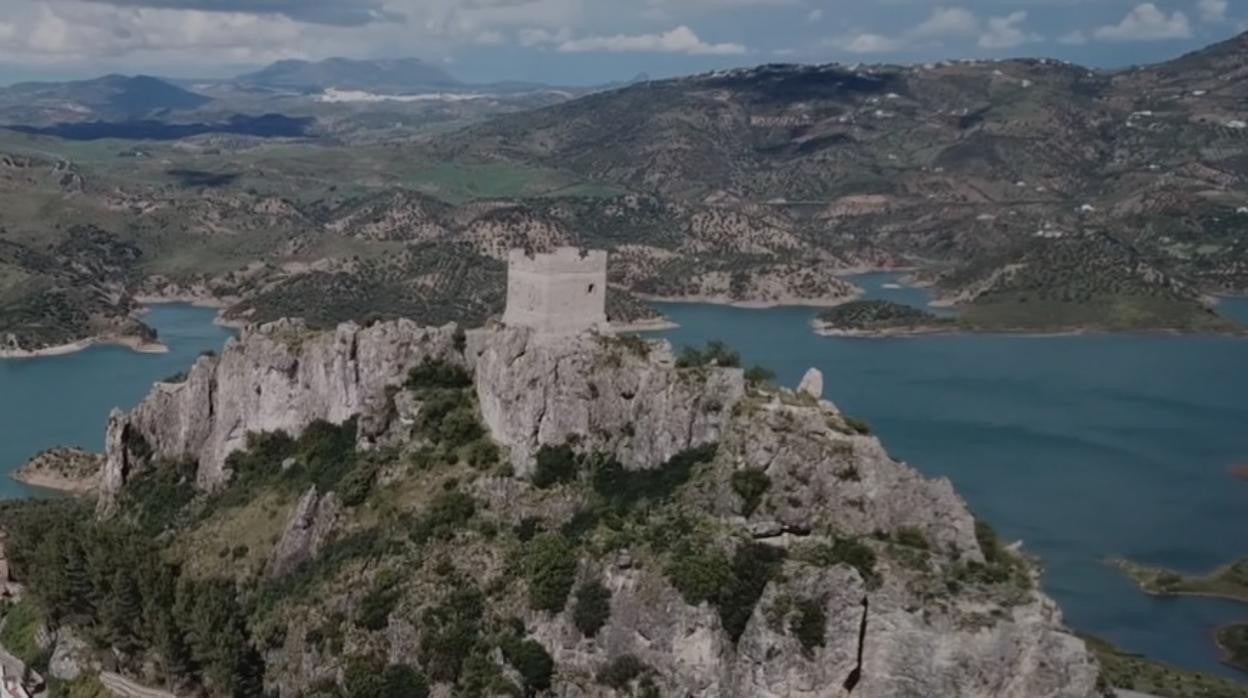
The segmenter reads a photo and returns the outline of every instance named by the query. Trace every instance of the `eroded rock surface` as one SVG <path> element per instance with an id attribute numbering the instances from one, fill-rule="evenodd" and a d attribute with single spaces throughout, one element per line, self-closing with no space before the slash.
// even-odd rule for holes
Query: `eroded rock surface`
<path id="1" fill-rule="evenodd" d="M 809 383 L 800 391 L 748 388 L 739 368 L 676 368 L 669 346 L 593 334 L 550 340 L 521 329 L 493 328 L 463 334 L 398 322 L 313 334 L 290 322 L 261 327 L 228 344 L 220 357 L 203 357 L 183 385 L 159 385 L 141 406 L 109 420 L 107 483 L 116 491 L 133 471 L 161 458 L 194 458 L 200 487 L 213 488 L 227 479 L 226 457 L 244 444 L 248 432 L 284 429 L 293 436 L 316 419 L 340 423 L 360 414 L 360 443 L 388 449 L 415 438 L 423 406 L 418 395 L 400 386 L 411 368 L 430 358 L 471 367 L 479 415 L 493 440 L 507 451 L 514 475 L 494 471 L 472 479 L 470 492 L 498 539 L 461 531 L 433 548 L 468 581 L 501 580 L 513 562 L 498 541 L 529 519 L 557 532 L 582 513 L 594 495 L 585 480 L 543 490 L 526 481 L 540 446 L 571 442 L 580 453 L 609 454 L 631 471 L 655 468 L 693 447 L 715 443 L 717 447 L 663 507 L 624 525 L 611 547 L 597 555 L 581 549 L 576 565 L 577 584 L 599 580 L 610 592 L 610 614 L 591 638 L 577 627 L 571 601 L 558 613 L 531 610 L 522 581 L 510 577 L 489 599 L 492 615 L 517 619 L 554 659 L 553 694 L 567 697 L 625 695 L 601 682 L 603 668 L 629 656 L 654 684 L 661 695 L 743 698 L 850 696 L 916 696 L 1088 698 L 1096 694 L 1098 667 L 1083 643 L 1065 628 L 1056 605 L 1038 589 L 1036 575 L 1026 563 L 984 536 L 948 480 L 926 478 L 890 456 L 865 426 L 844 416 Z M 671 576 L 674 559 L 718 548 L 728 558 L 751 546 L 783 552 L 732 630 L 717 602 L 691 602 Z M 368 570 L 305 612 L 291 612 L 295 629 L 268 659 L 282 695 L 296 695 L 312 682 L 333 676 L 338 658 L 307 647 L 307 632 L 334 608 L 349 617 L 372 584 Z M 391 570 L 404 591 L 386 620 L 384 653 L 392 662 L 413 662 L 424 636 L 419 622 L 447 574 L 419 564 Z M 305 491 L 272 554 L 270 574 L 281 574 L 315 555 L 345 507 L 313 488 Z M 685 548 L 663 548 L 643 541 L 685 520 Z"/>

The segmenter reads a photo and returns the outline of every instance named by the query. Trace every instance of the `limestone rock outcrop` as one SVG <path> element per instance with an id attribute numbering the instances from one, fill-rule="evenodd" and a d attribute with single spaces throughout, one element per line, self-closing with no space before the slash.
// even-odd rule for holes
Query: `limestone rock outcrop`
<path id="1" fill-rule="evenodd" d="M 296 569 L 299 565 L 315 556 L 331 535 L 338 518 L 341 508 L 338 498 L 332 491 L 321 497 L 313 485 L 300 499 L 281 537 L 275 546 L 271 555 L 268 570 L 269 577 L 280 577 Z"/>
<path id="2" fill-rule="evenodd" d="M 797 389 L 799 393 L 805 394 L 817 400 L 822 398 L 824 381 L 822 372 L 815 368 L 810 368 L 804 375 Z"/>
<path id="3" fill-rule="evenodd" d="M 602 335 L 585 334 L 552 342 L 523 329 L 505 329 L 493 334 L 476 362 L 476 384 L 482 416 L 495 440 L 509 448 L 516 473 L 526 474 L 540 445 L 579 439 L 586 450 L 610 451 L 628 468 L 652 468 L 687 448 L 717 441 L 730 411 L 745 392 L 744 378 L 739 368 L 676 372 L 671 350 L 663 346 L 645 347 Z"/>
<path id="4" fill-rule="evenodd" d="M 713 606 L 689 606 L 662 577 L 639 569 L 605 570 L 604 583 L 612 592 L 611 619 L 592 640 L 582 637 L 568 614 L 530 619 L 532 632 L 551 652 L 568 681 L 561 695 L 609 698 L 618 694 L 594 682 L 595 671 L 618 657 L 631 656 L 650 669 L 661 694 L 701 698 L 814 698 L 956 696 L 963 698 L 1091 698 L 1096 695 L 1097 666 L 1081 640 L 1061 629 L 1061 616 L 1050 600 L 1037 596 L 991 626 L 954 622 L 954 617 L 926 620 L 903 584 L 870 590 L 856 571 L 843 567 L 822 569 L 786 565 L 786 583 L 769 583 L 735 647 L 726 635 Z M 792 618 L 789 604 L 796 598 L 818 599 L 828 612 L 823 622 L 823 644 L 808 649 L 788 630 Z M 864 610 L 868 618 L 860 681 L 851 694 L 842 687 L 858 664 L 859 639 Z M 976 605 L 969 603 L 960 612 L 973 613 Z"/>
<path id="5" fill-rule="evenodd" d="M 1035 575 L 1020 558 L 1005 565 L 947 479 L 929 479 L 891 457 L 863 425 L 842 415 L 808 380 L 803 391 L 749 388 L 740 369 L 710 366 L 678 368 L 667 344 L 588 333 L 554 338 L 522 328 L 494 327 L 462 334 L 451 327 L 431 329 L 395 322 L 316 333 L 289 322 L 251 329 L 216 357 L 201 357 L 182 385 L 159 385 L 139 408 L 110 418 L 105 486 L 115 492 L 132 472 L 162 458 L 194 458 L 200 487 L 215 488 L 229 477 L 226 459 L 252 432 L 281 429 L 295 435 L 318 418 L 339 423 L 359 414 L 360 443 L 400 448 L 418 424 L 422 403 L 403 383 L 410 369 L 431 358 L 472 368 L 477 407 L 491 438 L 506 450 L 515 478 L 502 469 L 475 478 L 470 487 L 496 536 L 532 519 L 556 531 L 583 513 L 585 482 L 543 490 L 526 481 L 541 446 L 571 442 L 579 452 L 610 453 L 628 470 L 650 469 L 693 447 L 715 443 L 717 448 L 674 496 L 683 515 L 697 513 L 696 542 L 732 555 L 749 545 L 785 551 L 778 573 L 765 578 L 732 632 L 716 602 L 689 603 L 669 573 L 673 552 L 616 538 L 617 549 L 576 558 L 577 582 L 600 581 L 610 592 L 610 614 L 592 638 L 577 627 L 571 602 L 560 612 L 534 611 L 524 600 L 519 579 L 500 586 L 493 613 L 522 620 L 525 632 L 554 657 L 554 694 L 578 698 L 620 696 L 597 678 L 609 663 L 631 655 L 663 694 L 706 698 L 814 698 L 849 695 L 844 684 L 853 673 L 860 677 L 852 696 L 960 696 L 992 698 L 1092 698 L 1099 669 L 1084 643 L 1064 628 L 1059 610 L 1037 587 Z M 312 487 L 304 493 L 270 557 L 269 574 L 283 574 L 317 553 L 349 507 Z M 387 626 L 385 651 L 392 661 L 411 661 L 421 633 L 412 622 L 430 600 L 417 569 L 402 568 L 406 593 Z M 272 659 L 286 696 L 330 675 L 333 658 L 306 650 L 303 633 L 295 633 Z M 466 530 L 444 543 L 447 566 L 461 565 L 486 580 L 507 564 L 501 547 Z M 362 585 L 350 584 L 324 602 L 345 613 L 359 603 Z M 667 522 L 621 517 L 630 526 L 653 526 L 648 534 L 624 528 L 634 538 L 661 534 Z M 801 602 L 820 608 L 795 632 Z M 835 546 L 847 543 L 871 563 L 860 564 Z"/>
<path id="6" fill-rule="evenodd" d="M 409 321 L 382 323 L 365 328 L 347 323 L 330 332 L 311 332 L 299 322 L 283 320 L 251 329 L 227 343 L 220 356 L 206 355 L 197 361 L 181 384 L 157 384 L 147 398 L 130 413 L 116 411 L 110 416 L 106 440 L 106 460 L 101 487 L 101 507 L 105 510 L 132 472 L 153 456 L 174 459 L 192 459 L 198 463 L 197 484 L 202 489 L 216 489 L 227 480 L 226 458 L 245 444 L 248 433 L 283 430 L 295 436 L 316 419 L 340 423 L 355 415 L 378 409 L 387 385 L 400 382 L 409 370 L 426 359 L 459 359 L 453 326 L 427 329 Z"/>

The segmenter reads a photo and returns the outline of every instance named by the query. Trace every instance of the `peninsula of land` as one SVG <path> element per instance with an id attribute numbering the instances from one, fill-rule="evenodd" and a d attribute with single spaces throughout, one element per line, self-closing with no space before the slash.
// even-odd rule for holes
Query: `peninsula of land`
<path id="1" fill-rule="evenodd" d="M 13 479 L 28 485 L 40 488 L 73 494 L 85 495 L 94 493 L 98 488 L 105 459 L 103 455 L 90 452 L 77 447 L 57 447 L 40 452 L 12 474 Z"/>

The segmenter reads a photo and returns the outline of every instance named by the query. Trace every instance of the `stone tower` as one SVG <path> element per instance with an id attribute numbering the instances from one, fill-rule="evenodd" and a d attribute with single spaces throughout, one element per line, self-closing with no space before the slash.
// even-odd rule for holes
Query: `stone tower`
<path id="1" fill-rule="evenodd" d="M 605 299 L 607 280 L 607 252 L 600 250 L 585 251 L 574 247 L 561 247 L 550 252 L 531 255 L 520 249 L 510 251 L 508 261 L 508 285 L 506 307 L 503 320 L 506 325 L 529 327 L 542 334 L 573 334 L 592 328 L 606 329 Z"/>

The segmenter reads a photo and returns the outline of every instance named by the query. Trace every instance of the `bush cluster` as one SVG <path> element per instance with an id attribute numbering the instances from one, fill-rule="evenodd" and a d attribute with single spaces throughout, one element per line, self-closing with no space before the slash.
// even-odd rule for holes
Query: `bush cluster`
<path id="1" fill-rule="evenodd" d="M 574 584 L 577 567 L 577 558 L 575 548 L 567 538 L 557 533 L 545 533 L 535 537 L 525 545 L 523 570 L 527 582 L 530 606 L 535 610 L 556 613 L 561 612 L 566 604 L 567 598 Z"/>

